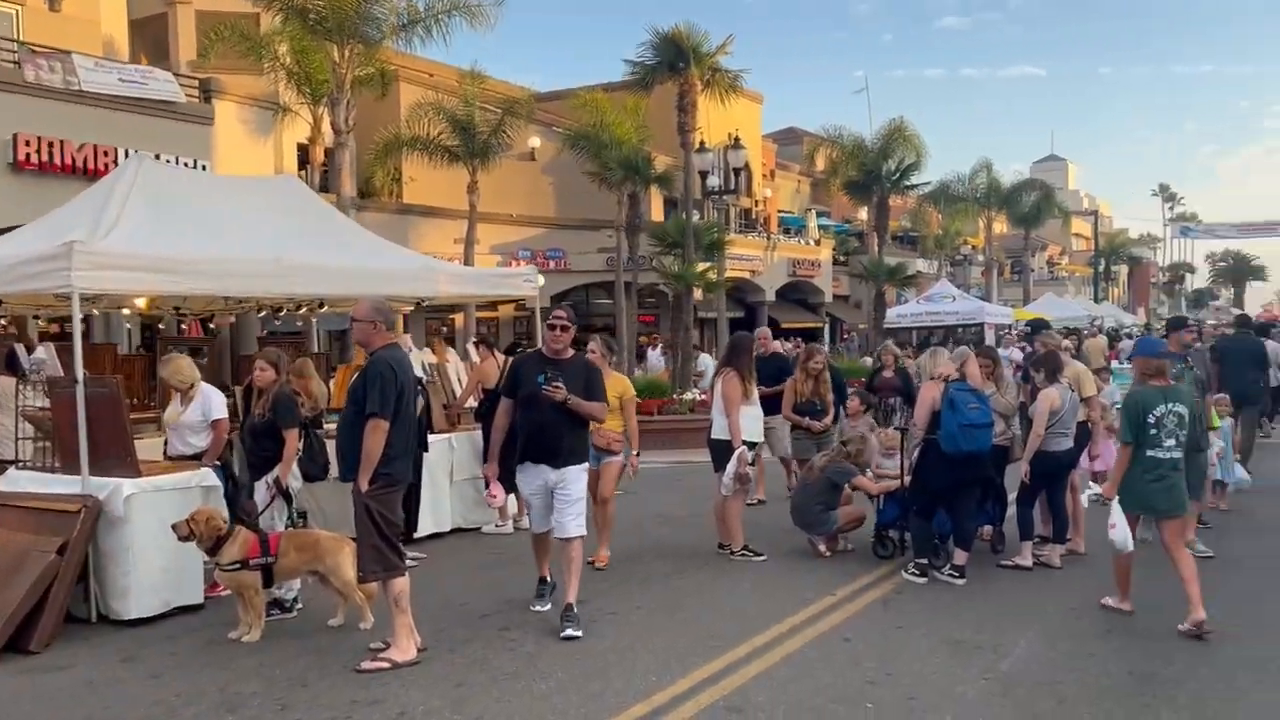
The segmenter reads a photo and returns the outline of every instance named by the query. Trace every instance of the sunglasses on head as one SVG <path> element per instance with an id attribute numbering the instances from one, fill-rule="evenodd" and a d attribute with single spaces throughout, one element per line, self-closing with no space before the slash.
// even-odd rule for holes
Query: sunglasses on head
<path id="1" fill-rule="evenodd" d="M 572 332 L 574 325 L 567 322 L 553 320 L 546 320 L 545 327 L 548 332 L 555 333 L 562 333 L 567 334 Z"/>

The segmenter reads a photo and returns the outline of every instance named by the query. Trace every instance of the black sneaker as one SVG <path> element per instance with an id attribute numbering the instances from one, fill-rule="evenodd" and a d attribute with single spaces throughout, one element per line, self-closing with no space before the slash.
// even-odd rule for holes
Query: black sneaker
<path id="1" fill-rule="evenodd" d="M 536 587 L 534 597 L 529 606 L 530 610 L 537 612 L 546 612 L 550 610 L 552 605 L 552 598 L 555 592 L 557 586 L 555 581 L 549 577 L 539 577 Z"/>
<path id="2" fill-rule="evenodd" d="M 929 565 L 928 560 L 921 559 L 908 562 L 901 572 L 901 576 L 906 580 L 915 584 L 923 585 L 929 583 Z"/>
<path id="3" fill-rule="evenodd" d="M 932 571 L 932 577 L 955 586 L 964 586 L 967 582 L 966 567 L 962 565 L 956 565 L 952 563 L 948 563 L 943 569 Z"/>
<path id="4" fill-rule="evenodd" d="M 1199 529 L 1213 529 L 1213 524 L 1206 520 L 1202 515 L 1198 515 L 1196 521 L 1196 527 Z"/>
<path id="5" fill-rule="evenodd" d="M 1004 529 L 1000 527 L 993 528 L 990 544 L 991 552 L 996 555 L 1000 555 L 1004 553 L 1007 546 L 1007 538 Z"/>
<path id="6" fill-rule="evenodd" d="M 297 617 L 300 608 L 300 604 L 296 598 L 289 601 L 274 599 L 268 601 L 265 614 L 265 620 L 269 621 L 291 619 Z"/>
<path id="7" fill-rule="evenodd" d="M 563 640 L 573 640 L 583 638 L 583 632 L 579 615 L 575 605 L 567 603 L 563 607 L 560 616 L 560 632 L 559 637 Z"/>
<path id="8" fill-rule="evenodd" d="M 755 562 L 762 562 L 767 560 L 768 556 L 764 553 L 744 544 L 743 546 L 737 549 L 730 549 L 729 554 L 730 559 L 735 560 Z"/>
<path id="9" fill-rule="evenodd" d="M 718 542 L 716 547 L 717 553 L 725 555 L 730 554 L 732 549 L 731 545 L 728 543 L 722 543 Z"/>

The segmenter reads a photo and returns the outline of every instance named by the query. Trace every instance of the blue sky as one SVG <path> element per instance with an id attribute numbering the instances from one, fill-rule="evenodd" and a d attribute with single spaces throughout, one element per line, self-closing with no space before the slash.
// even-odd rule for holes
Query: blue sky
<path id="1" fill-rule="evenodd" d="M 749 70 L 749 85 L 765 94 L 765 129 L 794 125 L 814 129 L 831 122 L 867 128 L 866 99 L 852 93 L 868 78 L 875 120 L 903 114 L 919 126 L 931 147 L 930 177 L 965 167 L 984 154 L 1012 174 L 1049 152 L 1052 133 L 1055 151 L 1079 165 L 1080 186 L 1111 204 L 1118 226 L 1157 231 L 1160 211 L 1147 192 L 1159 181 L 1170 182 L 1208 222 L 1280 220 L 1280 62 L 1273 30 L 1280 25 L 1280 3 L 1261 0 L 896 0 L 716 0 L 627 3 L 509 0 L 500 27 L 488 35 L 459 37 L 450 48 L 430 48 L 425 54 L 457 65 L 477 62 L 497 77 L 546 90 L 617 79 L 647 25 L 691 19 L 705 26 L 716 36 L 736 35 L 733 64 Z M 1257 240 L 1251 244 L 1280 277 L 1280 247 Z M 1250 305 L 1258 304 L 1273 291 L 1268 287 L 1250 291 Z"/>

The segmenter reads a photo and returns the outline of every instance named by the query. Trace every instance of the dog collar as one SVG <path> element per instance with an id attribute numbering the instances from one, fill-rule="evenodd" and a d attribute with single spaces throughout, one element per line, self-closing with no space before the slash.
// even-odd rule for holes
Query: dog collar
<path id="1" fill-rule="evenodd" d="M 210 559 L 215 559 L 233 535 L 235 528 L 235 524 L 233 523 L 228 525 L 226 531 L 217 537 L 213 543 L 207 548 L 202 548 L 205 555 Z M 191 530 L 190 524 L 188 520 L 188 530 Z"/>

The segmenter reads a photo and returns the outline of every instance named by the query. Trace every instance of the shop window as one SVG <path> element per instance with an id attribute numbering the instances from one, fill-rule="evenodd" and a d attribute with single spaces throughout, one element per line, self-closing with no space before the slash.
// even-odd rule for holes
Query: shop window
<path id="1" fill-rule="evenodd" d="M 297 158 L 298 176 L 303 182 L 307 182 L 310 163 L 309 147 L 307 143 L 297 143 Z M 318 192 L 325 193 L 330 193 L 329 176 L 329 169 L 333 161 L 333 148 L 327 146 L 324 151 L 324 160 L 322 166 Z"/>
<path id="2" fill-rule="evenodd" d="M 259 12 L 236 12 L 196 10 L 195 15 L 197 57 L 203 57 L 205 50 L 205 39 L 214 28 L 225 23 L 243 24 L 250 34 L 256 35 L 261 33 L 261 22 Z M 254 66 L 253 62 L 233 49 L 223 49 L 209 58 L 209 62 L 224 66 Z"/>
<path id="3" fill-rule="evenodd" d="M 168 19 L 167 13 L 158 13 L 144 17 L 134 18 L 129 21 L 130 33 L 130 59 L 132 63 L 170 69 L 170 53 Z"/>
<path id="4" fill-rule="evenodd" d="M 17 41 L 22 39 L 22 18 L 20 8 L 0 1 L 0 64 L 9 65 L 17 65 L 16 53 L 17 49 Z"/>

